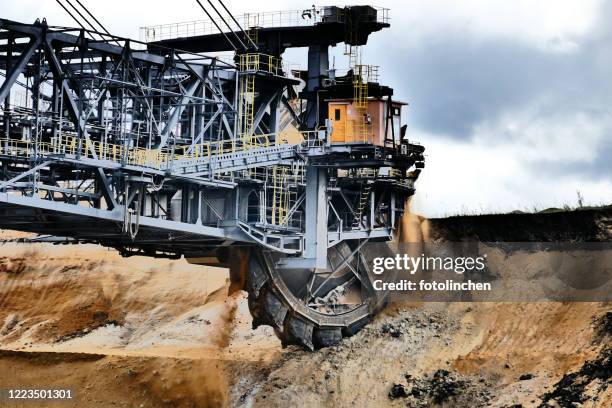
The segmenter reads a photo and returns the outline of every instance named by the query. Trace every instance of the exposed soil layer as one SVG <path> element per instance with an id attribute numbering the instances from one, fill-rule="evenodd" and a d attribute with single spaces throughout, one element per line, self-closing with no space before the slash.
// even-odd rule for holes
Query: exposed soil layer
<path id="1" fill-rule="evenodd" d="M 216 360 L 188 359 L 160 357 L 134 357 L 99 354 L 63 352 L 28 352 L 0 351 L 0 372 L 12 374 L 1 379 L 2 388 L 35 388 L 54 389 L 70 388 L 73 393 L 73 399 L 69 401 L 48 402 L 42 405 L 25 402 L 21 404 L 4 401 L 9 406 L 25 407 L 40 406 L 102 407 L 115 406 L 123 407 L 156 406 L 179 407 L 217 407 L 223 404 L 228 386 L 222 362 Z"/>
<path id="2" fill-rule="evenodd" d="M 608 388 L 612 375 L 612 348 L 606 346 L 595 359 L 588 361 L 582 365 L 579 370 L 565 375 L 555 384 L 553 390 L 544 394 L 541 398 L 542 402 L 541 406 L 552 406 L 556 405 L 565 406 L 574 406 L 577 404 L 583 404 L 589 401 L 598 402 L 602 404 L 612 402 L 612 396 Z"/>
<path id="3" fill-rule="evenodd" d="M 572 211 L 548 210 L 550 212 L 530 213 L 519 213 L 470 216 L 460 216 L 428 220 L 430 228 L 430 236 L 431 240 L 498 242 L 549 242 L 554 241 L 591 242 L 612 241 L 612 206 L 602 208 L 590 209 L 581 209 Z"/>
<path id="4" fill-rule="evenodd" d="M 612 407 L 610 363 L 612 305 L 605 303 L 426 303 L 391 304 L 370 326 L 339 344 L 313 353 L 290 347 L 283 349 L 269 326 L 252 330 L 245 292 L 228 295 L 227 271 L 188 264 L 183 260 L 172 261 L 134 257 L 126 259 L 97 245 L 59 246 L 12 241 L 0 246 L 0 388 L 71 388 L 76 396 L 72 402 L 11 404 L 6 406 L 173 407 L 245 406 L 284 407 L 289 405 L 350 407 L 357 406 L 427 407 L 432 406 L 505 406 Z M 413 215 L 404 219 L 411 227 L 411 239 L 479 239 L 484 241 L 567 240 L 603 240 L 609 233 L 609 210 L 588 210 L 562 214 L 513 215 L 457 218 L 427 221 Z M 10 241 L 14 237 L 5 231 L 0 237 Z"/>

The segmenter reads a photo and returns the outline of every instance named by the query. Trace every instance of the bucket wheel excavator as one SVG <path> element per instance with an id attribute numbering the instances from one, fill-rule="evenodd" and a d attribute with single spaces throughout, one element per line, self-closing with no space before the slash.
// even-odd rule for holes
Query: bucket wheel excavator
<path id="1" fill-rule="evenodd" d="M 284 345 L 295 344 L 311 350 L 332 345 L 362 329 L 386 303 L 388 294 L 374 290 L 370 259 L 381 254 L 381 244 L 392 256 L 402 214 L 424 163 L 424 147 L 408 140 L 401 113 L 406 104 L 393 99 L 393 89 L 380 83 L 377 66 L 362 64 L 360 51 L 371 34 L 389 27 L 389 10 L 369 6 L 321 7 L 290 12 L 231 15 L 223 3 L 204 7 L 208 20 L 141 28 L 140 42 L 110 34 L 94 17 L 89 29 L 50 26 L 44 19 L 29 25 L 0 18 L 0 227 L 37 233 L 55 243 L 96 243 L 117 249 L 125 256 L 184 257 L 193 263 L 229 267 L 233 289 L 246 289 L 254 326 L 271 325 Z M 282 59 L 287 48 L 308 48 L 308 67 L 300 70 Z M 344 71 L 329 66 L 331 48 L 340 49 L 348 64 Z"/>

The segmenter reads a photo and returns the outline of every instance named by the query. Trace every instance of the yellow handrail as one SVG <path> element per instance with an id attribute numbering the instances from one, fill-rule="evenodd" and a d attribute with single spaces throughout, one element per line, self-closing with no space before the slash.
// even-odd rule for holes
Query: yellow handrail
<path id="1" fill-rule="evenodd" d="M 188 146 L 179 146 L 171 150 L 150 149 L 137 147 L 126 147 L 121 145 L 105 143 L 100 141 L 82 141 L 80 145 L 76 136 L 64 136 L 60 139 L 53 139 L 49 142 L 41 142 L 34 144 L 29 140 L 0 140 L 0 154 L 4 155 L 29 157 L 37 155 L 42 157 L 61 154 L 93 159 L 95 151 L 98 160 L 108 160 L 114 162 L 121 162 L 125 159 L 126 164 L 150 167 L 160 169 L 167 166 L 173 161 L 187 159 L 209 158 L 213 156 L 226 154 L 241 150 L 248 149 L 268 147 L 272 146 L 276 135 L 272 134 L 246 136 L 239 140 L 231 140 L 207 142 Z"/>

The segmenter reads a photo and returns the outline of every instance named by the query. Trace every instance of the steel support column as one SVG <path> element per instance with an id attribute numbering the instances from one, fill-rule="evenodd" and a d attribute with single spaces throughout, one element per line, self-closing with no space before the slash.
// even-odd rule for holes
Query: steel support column
<path id="1" fill-rule="evenodd" d="M 310 258 L 315 260 L 315 268 L 319 269 L 323 269 L 327 268 L 328 217 L 327 198 L 327 170 L 308 166 L 306 178 L 306 210 L 304 248 L 304 252 L 305 258 Z"/>
<path id="2" fill-rule="evenodd" d="M 319 110 L 318 99 L 316 93 L 316 89 L 322 85 L 323 78 L 327 77 L 329 68 L 328 50 L 328 46 L 313 45 L 308 48 L 308 80 L 306 85 L 307 97 L 306 120 L 306 125 L 308 129 L 313 129 L 322 124 L 321 118 L 319 116 Z"/>

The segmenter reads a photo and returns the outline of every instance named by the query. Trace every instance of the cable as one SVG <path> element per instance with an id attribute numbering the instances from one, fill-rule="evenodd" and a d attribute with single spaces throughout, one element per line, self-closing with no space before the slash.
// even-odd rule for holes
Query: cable
<path id="1" fill-rule="evenodd" d="M 85 22 L 91 29 L 86 28 L 79 19 L 75 17 L 73 13 L 64 6 L 59 0 L 55 0 L 77 24 L 85 31 L 86 31 L 90 38 L 95 41 L 98 41 L 93 35 L 91 31 L 99 36 L 104 41 L 104 37 L 101 35 L 93 24 L 83 16 L 81 12 L 69 1 L 71 0 L 65 0 L 70 6 Z"/>
<path id="2" fill-rule="evenodd" d="M 76 12 L 91 29 L 92 31 L 96 32 L 98 31 L 90 22 L 70 1 L 71 0 L 66 0 L 66 1 Z M 103 38 L 99 33 L 98 36 L 100 36 L 103 40 Z"/>
<path id="3" fill-rule="evenodd" d="M 214 5 L 211 0 L 207 0 L 210 5 L 220 18 L 225 24 L 228 28 L 229 30 L 236 38 L 240 43 L 245 51 L 249 49 L 248 48 L 223 17 L 221 14 Z"/>
<path id="4" fill-rule="evenodd" d="M 200 0 L 195 0 L 198 4 L 206 14 L 219 31 L 223 35 L 234 50 L 235 52 L 237 48 L 234 44 L 229 38 L 223 31 L 212 17 L 209 12 L 205 9 Z"/>
<path id="5" fill-rule="evenodd" d="M 88 33 L 91 38 L 91 39 L 95 40 L 91 33 L 90 33 L 75 16 L 62 4 L 60 0 L 56 0 L 56 1 L 66 12 L 80 27 Z"/>
<path id="6" fill-rule="evenodd" d="M 110 33 L 105 27 L 79 0 L 75 0 L 85 11 L 102 29 L 108 36 L 113 37 Z M 118 41 L 114 39 L 114 42 L 118 45 L 120 45 Z"/>
<path id="7" fill-rule="evenodd" d="M 110 32 L 105 28 L 91 12 L 78 0 L 75 0 L 85 11 L 102 29 L 107 35 L 111 36 Z"/>
<path id="8" fill-rule="evenodd" d="M 221 0 L 218 0 L 221 5 L 229 15 L 241 31 L 247 38 L 251 43 L 255 49 L 256 50 L 258 50 L 258 46 L 253 42 L 249 35 L 246 34 L 244 30 L 235 18 L 234 16 L 228 9 Z"/>

